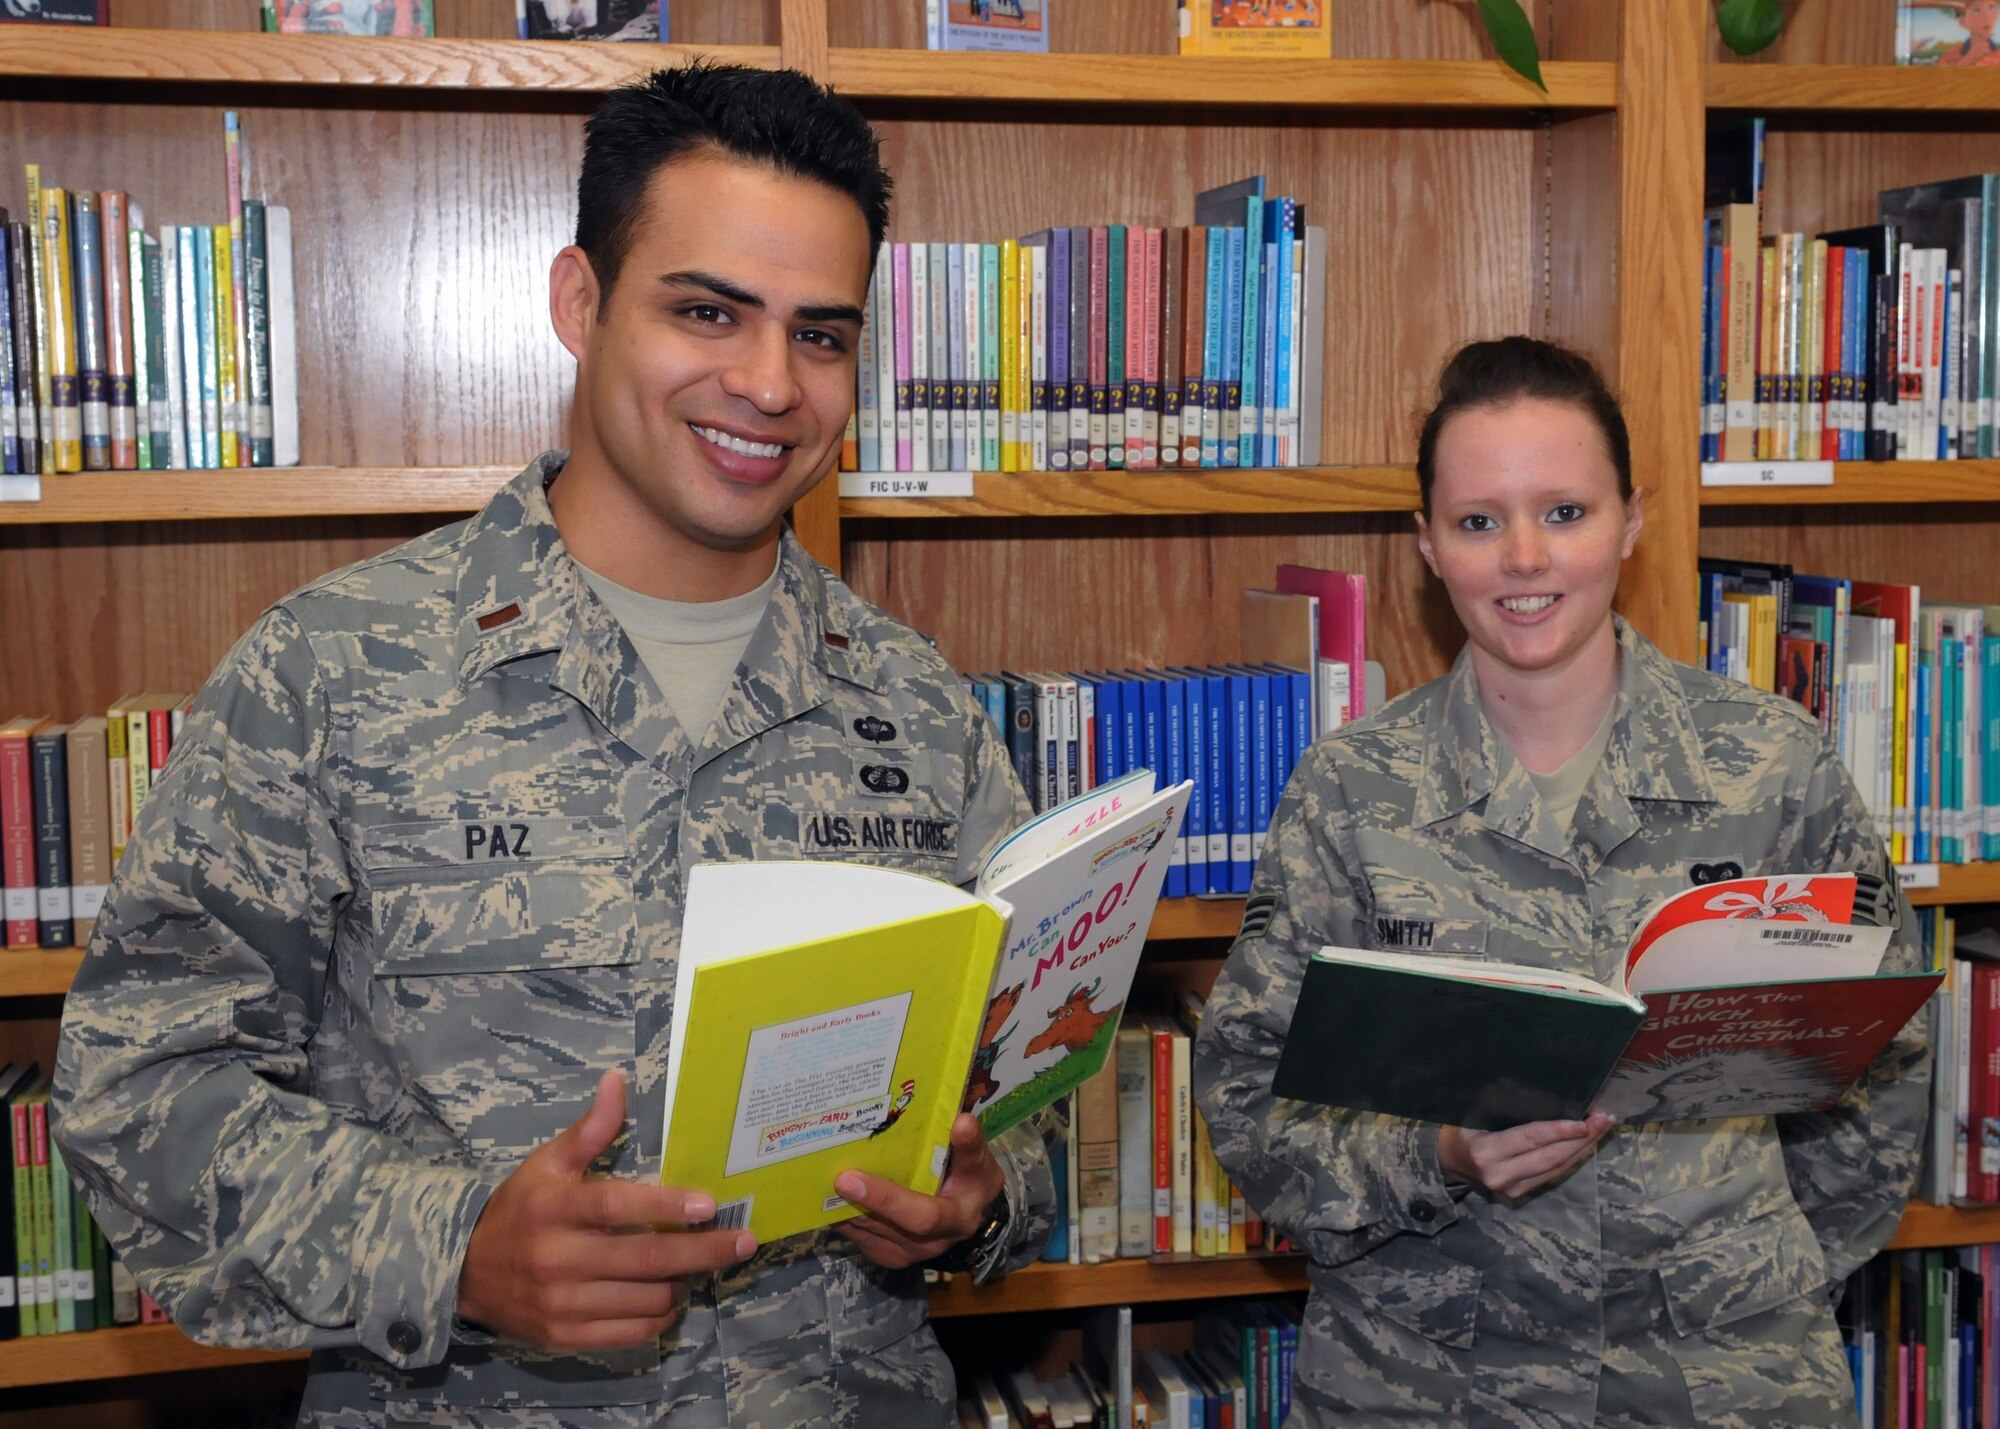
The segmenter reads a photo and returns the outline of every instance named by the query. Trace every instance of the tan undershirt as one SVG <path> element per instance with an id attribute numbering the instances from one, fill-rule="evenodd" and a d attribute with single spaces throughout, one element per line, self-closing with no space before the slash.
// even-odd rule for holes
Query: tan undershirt
<path id="1" fill-rule="evenodd" d="M 648 596 L 620 585 L 578 563 L 585 582 L 619 622 L 691 742 L 698 746 L 715 718 L 749 642 L 763 616 L 778 581 L 778 564 L 762 585 L 742 595 L 711 602 L 679 602 Z"/>
<path id="2" fill-rule="evenodd" d="M 1555 770 L 1545 773 L 1528 770 L 1543 804 L 1551 813 L 1559 827 L 1568 829 L 1572 824 L 1576 808 L 1607 747 L 1613 727 L 1617 701 L 1614 696 L 1595 732 L 1579 750 Z"/>

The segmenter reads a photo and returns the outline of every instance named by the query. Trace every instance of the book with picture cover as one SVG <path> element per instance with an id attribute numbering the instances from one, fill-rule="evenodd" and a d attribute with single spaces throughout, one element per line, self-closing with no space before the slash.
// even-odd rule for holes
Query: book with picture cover
<path id="1" fill-rule="evenodd" d="M 262 27 L 265 31 L 295 34 L 411 37 L 435 36 L 434 0 L 263 0 Z"/>
<path id="2" fill-rule="evenodd" d="M 1946 67 L 2000 67 L 2000 45 L 1996 45 L 1996 9 L 1989 3 L 1971 3 L 1967 0 L 1900 0 L 1896 7 L 1896 60 L 1898 64 Z"/>
<path id="3" fill-rule="evenodd" d="M 37 23 L 105 26 L 109 24 L 109 0 L 0 0 L 0 23 Z"/>
<path id="4" fill-rule="evenodd" d="M 1050 0 L 926 0 L 927 47 L 934 50 L 1027 52 L 1048 52 Z"/>
<path id="5" fill-rule="evenodd" d="M 1310 961 L 1273 1087 L 1278 1096 L 1485 1130 L 1604 1111 L 1630 1122 L 1803 1112 L 1829 1105 L 1845 1092 L 1937 988 L 1942 972 L 1879 973 L 1892 929 L 1852 921 L 1858 881 L 1852 873 L 1737 878 L 1693 887 L 1661 902 L 1641 922 L 1618 972 L 1607 984 L 1560 970 L 1457 957 L 1325 948 Z"/>
<path id="6" fill-rule="evenodd" d="M 1329 59 L 1331 55 L 1331 0 L 1179 0 L 1179 50 L 1182 55 L 1239 55 Z"/>
<path id="7" fill-rule="evenodd" d="M 838 1173 L 857 1168 L 930 1194 L 944 1177 L 951 1125 L 962 1110 L 978 1113 L 987 1136 L 997 1135 L 1073 1090 L 1105 1065 L 1166 869 L 1165 848 L 1181 822 L 1188 784 L 1155 792 L 1153 773 L 1143 769 L 1030 820 L 987 857 L 973 892 L 919 874 L 882 866 L 820 861 L 701 864 L 691 872 L 675 992 L 662 1140 L 662 1183 L 713 1194 L 719 1223 L 772 1241 L 857 1214 L 832 1188 Z M 931 821 L 875 813 L 858 819 L 825 814 L 832 847 L 919 848 L 949 834 Z"/>
<path id="8" fill-rule="evenodd" d="M 518 37 L 523 39 L 582 40 L 657 42 L 667 38 L 666 7 L 664 0 L 515 0 Z"/>

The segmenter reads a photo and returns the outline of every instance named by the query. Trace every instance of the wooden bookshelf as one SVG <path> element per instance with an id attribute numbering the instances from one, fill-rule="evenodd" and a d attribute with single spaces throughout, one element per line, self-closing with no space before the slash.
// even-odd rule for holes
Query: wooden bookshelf
<path id="1" fill-rule="evenodd" d="M 1909 1249 L 1980 1244 L 2000 1241 L 2000 1206 L 1939 1206 L 1913 1199 L 1908 1205 L 1889 1248 Z"/>
<path id="2" fill-rule="evenodd" d="M 1702 487 L 1699 503 L 1704 507 L 1829 506 L 1876 504 L 1947 504 L 2000 502 L 2000 460 L 1960 460 L 1835 463 L 1832 485 L 1749 487 Z"/>
<path id="3" fill-rule="evenodd" d="M 60 997 L 67 994 L 81 963 L 82 949 L 71 948 L 51 950 L 27 949 L 0 949 L 0 1003 L 12 999 Z"/>
<path id="4" fill-rule="evenodd" d="M 1200 1259 L 1190 1256 L 1112 1261 L 1092 1266 L 1034 1264 L 984 1287 L 975 1286 L 967 1275 L 930 1289 L 930 1312 L 934 1318 L 995 1313 L 1018 1313 L 1081 1306 L 1128 1304 L 1284 1293 L 1306 1289 L 1306 1261 L 1295 1255 L 1251 1255 Z"/>
<path id="5" fill-rule="evenodd" d="M 419 468 L 313 467 L 144 472 L 84 472 L 42 477 L 40 502 L 0 502 L 0 525 L 48 525 L 400 514 L 473 512 L 521 469 L 517 466 Z"/>
<path id="6" fill-rule="evenodd" d="M 306 1359 L 306 1351 L 276 1351 L 214 1348 L 191 1341 L 173 1324 L 118 1326 L 98 1331 L 0 1341 L 0 1391 L 31 1386 L 125 1379 L 145 1375 Z"/>
<path id="7" fill-rule="evenodd" d="M 1741 110 L 1771 117 L 1793 114 L 1862 115 L 1923 115 L 1990 114 L 2000 109 L 2000 71 L 1989 69 L 1948 69 L 1877 64 L 1758 64 L 1724 63 L 1707 67 L 1705 101 L 1711 109 Z"/>
<path id="8" fill-rule="evenodd" d="M 724 62 L 768 68 L 777 66 L 780 51 L 774 46 L 555 44 L 502 39 L 303 36 L 189 29 L 95 28 L 79 31 L 57 26 L 13 26 L 0 50 L 0 75 L 22 78 L 268 87 L 332 87 L 383 90 L 466 90 L 601 93 L 653 70 L 699 54 Z"/>
<path id="9" fill-rule="evenodd" d="M 1347 466 L 1291 469 L 1220 469 L 1185 471 L 1057 473 L 975 473 L 971 497 L 843 497 L 839 506 L 842 519 L 878 519 L 1064 516 L 1273 515 L 1316 513 L 1408 513 L 1418 508 L 1419 494 L 1413 466 Z M 911 474 L 878 473 L 886 479 Z"/>

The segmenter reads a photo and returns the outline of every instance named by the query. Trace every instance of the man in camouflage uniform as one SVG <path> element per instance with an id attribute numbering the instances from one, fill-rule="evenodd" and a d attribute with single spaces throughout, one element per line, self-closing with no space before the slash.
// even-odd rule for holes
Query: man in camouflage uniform
<path id="1" fill-rule="evenodd" d="M 1833 1111 L 1811 1115 L 1617 1127 L 1567 1178 L 1513 1201 L 1447 1181 L 1438 1164 L 1438 1126 L 1275 1099 L 1270 1086 L 1309 957 L 1325 944 L 1554 967 L 1602 980 L 1615 974 L 1638 919 L 1658 900 L 1693 884 L 1760 872 L 1856 871 L 1865 891 L 1856 916 L 1897 925 L 1884 969 L 1920 966 L 1920 948 L 1873 826 L 1838 759 L 1796 704 L 1670 661 L 1621 620 L 1619 689 L 1609 743 L 1567 830 L 1550 817 L 1526 768 L 1505 752 L 1482 714 L 1468 647 L 1451 673 L 1317 744 L 1299 768 L 1276 814 L 1238 940 L 1212 994 L 1194 1054 L 1193 1079 L 1220 1160 L 1271 1224 L 1309 1252 L 1312 1292 L 1297 1363 L 1295 1423 L 1553 1426 L 1679 1424 L 1745 1429 L 1854 1423 L 1854 1394 L 1831 1311 L 1845 1278 L 1891 1238 L 1914 1175 L 1928 1088 L 1928 1049 L 1919 1018 Z"/>
<path id="2" fill-rule="evenodd" d="M 929 1329 L 917 1265 L 939 1256 L 985 1277 L 1031 1259 L 1050 1228 L 1053 1194 L 1041 1124 L 986 1144 L 962 1117 L 945 1185 L 931 1198 L 873 1180 L 840 1185 L 870 1216 L 762 1248 L 738 1231 L 678 1229 L 714 1214 L 712 1200 L 655 1185 L 685 879 L 699 861 L 844 857 L 963 883 L 1027 808 L 996 734 L 925 640 L 854 596 L 781 529 L 782 512 L 826 470 L 851 406 L 854 344 L 888 189 L 865 122 L 800 76 L 697 68 L 612 97 L 589 126 L 578 246 L 558 256 L 551 280 L 556 331 L 578 360 L 572 451 L 539 457 L 473 518 L 315 583 L 270 609 L 213 676 L 140 820 L 67 1006 L 57 1077 L 60 1139 L 108 1235 L 180 1326 L 204 1342 L 315 1348 L 303 1416 L 310 1425 L 642 1426 L 949 1424 L 953 1376 Z M 676 604 L 751 600 L 753 624 L 712 718 L 684 728 L 686 689 L 663 683 L 599 585 L 628 601 L 650 586 Z M 639 164 L 623 247 L 590 236 L 596 162 Z"/>

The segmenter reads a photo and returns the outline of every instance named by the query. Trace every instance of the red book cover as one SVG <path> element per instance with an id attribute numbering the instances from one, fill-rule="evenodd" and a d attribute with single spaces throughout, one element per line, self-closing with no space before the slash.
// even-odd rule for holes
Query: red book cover
<path id="1" fill-rule="evenodd" d="M 29 737 L 45 720 L 23 716 L 0 726 L 0 899 L 4 899 L 5 946 L 34 948 L 38 946 L 38 908 Z"/>
<path id="2" fill-rule="evenodd" d="M 1836 460 L 1839 455 L 1840 425 L 1845 414 L 1848 384 L 1842 359 L 1845 324 L 1845 272 L 1841 248 L 1837 244 L 1828 248 L 1823 300 L 1824 312 L 1822 371 L 1821 460 Z"/>
<path id="3" fill-rule="evenodd" d="M 1973 973 L 1972 1034 L 1972 1105 L 1967 1109 L 1974 1138 L 1968 1188 L 1972 1199 L 1986 1203 L 2000 1202 L 2000 966 L 1976 961 L 1971 964 Z"/>
<path id="4" fill-rule="evenodd" d="M 154 708 L 148 710 L 148 760 L 152 779 L 156 782 L 171 750 L 173 740 L 171 708 Z"/>
<path id="5" fill-rule="evenodd" d="M 1153 1145 L 1154 1173 L 1154 1250 L 1156 1254 L 1172 1254 L 1174 1228 L 1172 1199 L 1173 1177 L 1172 1159 L 1174 1108 L 1172 1053 L 1173 1031 L 1164 1021 L 1151 1027 L 1154 1059 L 1153 1078 L 1154 1100 Z"/>
<path id="6" fill-rule="evenodd" d="M 1146 247 L 1143 228 L 1135 225 L 1126 230 L 1127 243 L 1124 327 L 1125 341 L 1124 363 L 1128 378 L 1126 401 L 1119 430 L 1124 452 L 1124 463 L 1128 469 L 1141 469 L 1144 465 L 1143 433 L 1144 419 L 1144 338 L 1146 319 Z"/>
<path id="7" fill-rule="evenodd" d="M 1158 228 L 1146 228 L 1145 233 L 1145 281 L 1143 327 L 1144 354 L 1143 359 L 1144 387 L 1141 407 L 1142 435 L 1141 467 L 1156 470 L 1160 463 L 1161 373 L 1163 268 L 1163 231 Z"/>
<path id="8" fill-rule="evenodd" d="M 1366 715 L 1367 591 L 1365 575 L 1282 564 L 1277 571 L 1276 588 L 1280 593 L 1316 595 L 1320 600 L 1320 658 L 1345 662 L 1349 668 L 1350 690 L 1349 721 Z"/>
<path id="9" fill-rule="evenodd" d="M 1108 465 L 1107 450 L 1109 426 L 1108 306 L 1109 290 L 1109 230 L 1101 225 L 1088 229 L 1089 252 L 1088 333 L 1088 398 L 1090 425 L 1088 470 L 1106 470 Z"/>
<path id="10" fill-rule="evenodd" d="M 1187 246 L 1183 270 L 1182 325 L 1181 466 L 1199 467 L 1203 410 L 1207 249 L 1208 229 L 1202 225 L 1187 228 Z"/>

